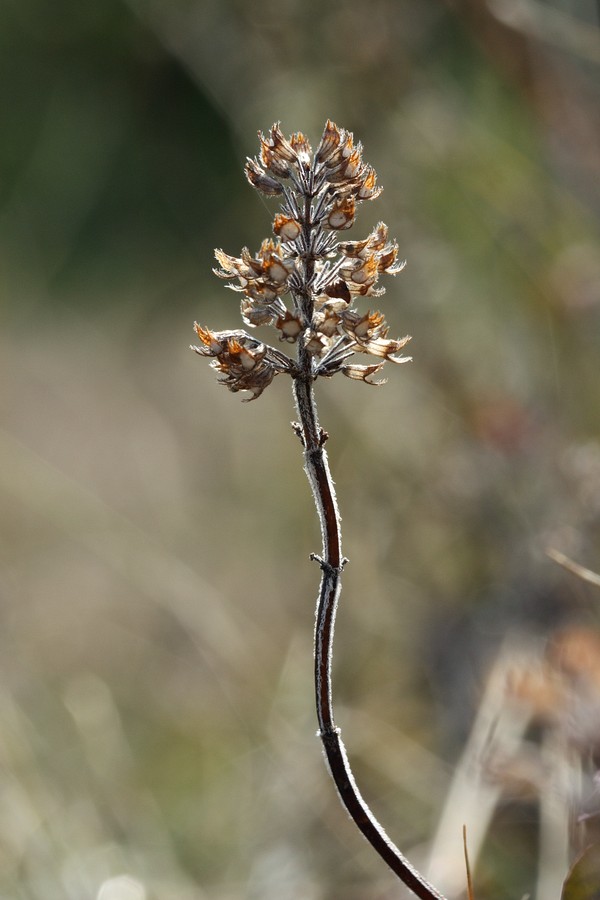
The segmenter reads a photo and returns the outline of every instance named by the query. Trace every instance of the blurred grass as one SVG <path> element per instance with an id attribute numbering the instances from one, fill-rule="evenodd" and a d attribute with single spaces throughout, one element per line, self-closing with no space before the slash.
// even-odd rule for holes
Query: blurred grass
<path id="1" fill-rule="evenodd" d="M 382 217 L 410 263 L 382 302 L 394 334 L 413 333 L 413 362 L 377 391 L 331 381 L 318 394 L 344 519 L 348 567 L 339 627 L 335 685 L 341 722 L 363 791 L 397 843 L 422 859 L 477 705 L 483 675 L 507 630 L 543 637 L 570 620 L 598 623 L 594 590 L 562 572 L 542 554 L 548 541 L 595 570 L 600 556 L 599 326 L 597 66 L 585 54 L 504 24 L 485 5 L 400 2 L 357 4 L 110 1 L 93 7 L 10 0 L 0 10 L 1 173 L 0 628 L 0 898 L 102 900 L 393 897 L 398 889 L 342 815 L 315 741 L 311 682 L 312 606 L 318 574 L 307 558 L 320 541 L 291 420 L 289 385 L 278 379 L 258 404 L 240 405 L 187 350 L 193 318 L 216 328 L 236 327 L 236 302 L 210 275 L 213 247 L 259 246 L 271 218 L 243 181 L 242 162 L 255 152 L 255 131 L 276 121 L 317 138 L 327 115 L 356 132 L 386 189 L 377 206 L 361 209 L 357 237 Z M 536 879 L 535 807 L 517 802 L 502 811 L 484 871 L 489 898 L 530 890 Z M 561 10 L 597 37 L 592 3 L 561 5 Z"/>

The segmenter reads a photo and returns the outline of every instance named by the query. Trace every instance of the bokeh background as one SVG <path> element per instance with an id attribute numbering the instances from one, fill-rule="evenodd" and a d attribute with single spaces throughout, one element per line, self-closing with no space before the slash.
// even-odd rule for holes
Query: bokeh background
<path id="1" fill-rule="evenodd" d="M 541 648 L 559 629 L 577 627 L 596 648 L 599 589 L 558 566 L 544 551 L 551 546 L 591 569 L 600 568 L 600 79 L 599 10 L 593 0 L 385 0 L 332 2 L 309 0 L 104 0 L 100 2 L 6 0 L 0 6 L 0 898 L 8 900 L 373 900 L 405 896 L 343 814 L 321 759 L 312 705 L 312 627 L 318 572 L 307 556 L 319 547 L 319 534 L 296 440 L 289 383 L 281 377 L 257 402 L 247 406 L 217 385 L 207 365 L 188 350 L 193 319 L 218 330 L 239 325 L 237 301 L 211 274 L 213 247 L 235 253 L 268 237 L 273 210 L 246 185 L 241 165 L 257 148 L 256 130 L 277 121 L 318 141 L 326 117 L 355 132 L 386 191 L 362 208 L 352 237 L 361 237 L 383 218 L 409 264 L 380 301 L 394 335 L 412 334 L 413 364 L 389 371 L 388 385 L 377 390 L 339 378 L 321 385 L 318 398 L 344 522 L 348 566 L 337 637 L 335 680 L 338 715 L 361 788 L 394 839 L 423 867 L 473 724 L 482 711 L 488 674 L 513 638 L 535 669 Z M 516 789 L 507 776 L 475 868 L 478 898 L 540 896 L 540 794 L 524 776 Z M 538 772 L 543 725 L 533 722 L 526 760 Z M 462 867 L 461 809 L 446 852 Z M 585 722 L 600 721 L 594 705 Z"/>

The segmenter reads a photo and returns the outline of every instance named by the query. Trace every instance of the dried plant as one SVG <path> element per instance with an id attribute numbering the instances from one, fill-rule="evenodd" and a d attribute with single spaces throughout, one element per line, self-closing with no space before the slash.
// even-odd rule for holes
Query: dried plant
<path id="1" fill-rule="evenodd" d="M 217 249 L 218 276 L 230 282 L 227 286 L 241 293 L 241 314 L 246 326 L 273 326 L 281 342 L 296 346 L 295 358 L 242 330 L 212 331 L 198 324 L 194 326 L 200 343 L 192 349 L 209 359 L 231 392 L 248 391 L 252 400 L 258 398 L 278 374 L 290 375 L 299 419 L 293 426 L 303 445 L 305 466 L 320 520 L 323 544 L 322 556 L 312 555 L 322 568 L 315 631 L 315 689 L 320 738 L 340 797 L 358 828 L 405 885 L 423 900 L 444 900 L 441 894 L 409 863 L 372 814 L 357 788 L 334 716 L 331 683 L 334 627 L 344 565 L 339 510 L 324 446 L 328 435 L 319 425 L 314 390 L 315 379 L 339 374 L 371 384 L 384 383 L 378 377 L 386 362 L 403 363 L 411 358 L 400 354 L 410 338 L 390 339 L 383 313 L 373 310 L 362 311 L 355 306 L 364 299 L 383 295 L 378 277 L 398 274 L 405 264 L 398 261 L 398 243 L 389 239 L 386 225 L 380 222 L 364 240 L 341 242 L 339 233 L 352 227 L 360 203 L 377 198 L 381 191 L 373 168 L 363 162 L 361 143 L 355 145 L 352 134 L 328 121 L 316 151 L 300 131 L 287 139 L 276 123 L 267 136 L 260 133 L 260 156 L 246 162 L 245 173 L 251 185 L 267 197 L 281 197 L 281 207 L 273 221 L 274 238 L 265 239 L 254 257 L 246 247 L 237 258 Z M 375 360 L 364 365 L 353 361 L 357 354 L 371 355 Z"/>

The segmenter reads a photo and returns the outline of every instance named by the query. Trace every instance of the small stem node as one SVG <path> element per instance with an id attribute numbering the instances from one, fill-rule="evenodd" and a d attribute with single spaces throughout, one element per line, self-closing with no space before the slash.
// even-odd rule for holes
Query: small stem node
<path id="1" fill-rule="evenodd" d="M 322 729 L 317 732 L 317 735 L 321 740 L 325 747 L 336 745 L 342 730 L 338 727 L 334 726 Z"/>
<path id="2" fill-rule="evenodd" d="M 302 427 L 300 423 L 292 420 L 291 425 L 292 429 L 296 435 L 299 439 L 303 447 L 305 447 L 305 442 L 304 435 Z"/>
<path id="3" fill-rule="evenodd" d="M 334 566 L 315 553 L 311 553 L 309 557 L 311 561 L 316 561 L 322 570 L 328 574 L 339 576 L 343 571 L 348 560 L 345 556 L 341 561 L 340 566 Z"/>

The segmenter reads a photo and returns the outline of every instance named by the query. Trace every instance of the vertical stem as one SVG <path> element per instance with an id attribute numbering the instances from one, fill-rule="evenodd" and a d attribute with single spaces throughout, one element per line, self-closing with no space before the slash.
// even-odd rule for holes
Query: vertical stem
<path id="1" fill-rule="evenodd" d="M 315 627 L 315 684 L 318 720 L 321 735 L 335 732 L 331 687 L 331 664 L 335 619 L 338 598 L 341 590 L 341 572 L 345 561 L 342 557 L 340 521 L 327 455 L 323 445 L 327 436 L 319 426 L 311 379 L 296 379 L 294 383 L 294 392 L 301 423 L 301 431 L 305 455 L 305 470 L 311 486 L 321 525 L 323 552 L 322 558 L 313 557 L 320 562 L 322 573 Z"/>
<path id="2" fill-rule="evenodd" d="M 310 358 L 303 347 L 299 346 L 299 367 L 302 373 L 294 379 L 294 394 L 300 421 L 298 431 L 304 446 L 305 469 L 313 494 L 321 526 L 323 546 L 322 558 L 314 556 L 322 570 L 315 625 L 315 690 L 319 733 L 330 770 L 341 800 L 358 828 L 380 856 L 414 894 L 422 900 L 444 900 L 443 896 L 418 872 L 391 841 L 363 799 L 356 785 L 340 732 L 334 721 L 331 680 L 331 673 L 335 619 L 341 588 L 341 572 L 346 561 L 342 556 L 340 519 L 334 487 L 324 446 L 327 435 L 319 426 L 313 388 L 313 377 L 309 374 Z"/>

